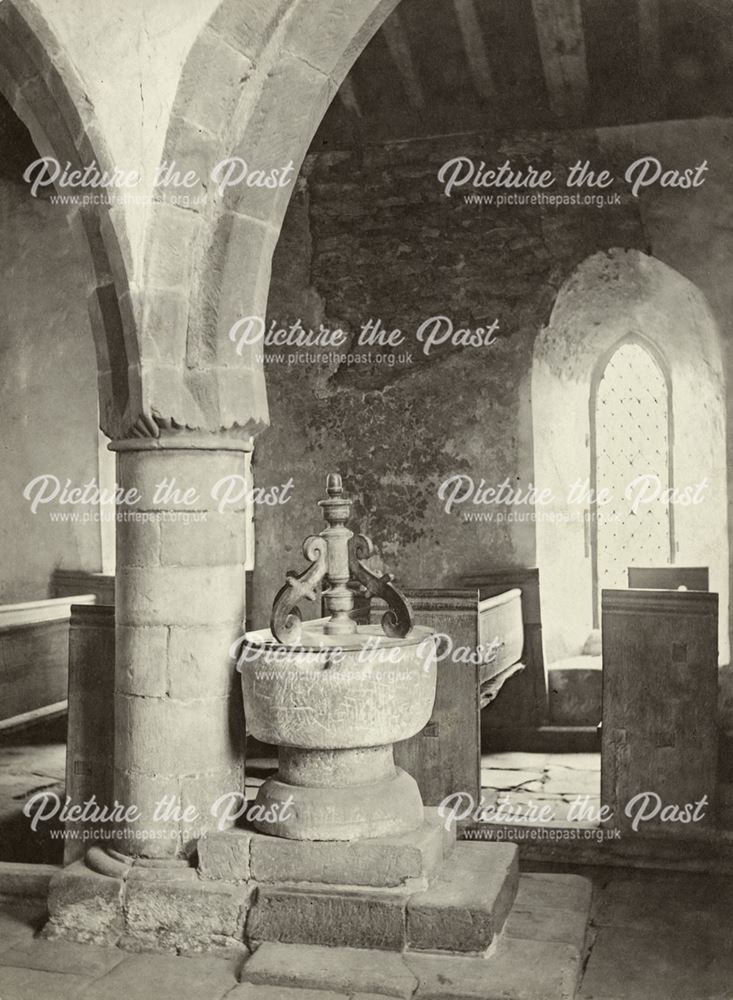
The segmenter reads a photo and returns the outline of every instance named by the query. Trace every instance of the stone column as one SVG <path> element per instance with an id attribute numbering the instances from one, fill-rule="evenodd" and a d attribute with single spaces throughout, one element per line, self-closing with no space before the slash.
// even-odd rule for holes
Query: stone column
<path id="1" fill-rule="evenodd" d="M 179 860 L 192 854 L 197 838 L 216 824 L 210 808 L 220 795 L 244 790 L 244 720 L 231 646 L 242 633 L 245 614 L 245 486 L 251 441 L 183 432 L 160 439 L 136 439 L 113 442 L 123 503 L 118 506 L 116 574 L 115 767 L 114 790 L 117 801 L 140 812 L 120 826 L 115 849 L 130 858 Z M 134 489 L 140 496 L 139 502 L 123 495 Z M 220 509 L 226 486 L 229 501 Z"/>

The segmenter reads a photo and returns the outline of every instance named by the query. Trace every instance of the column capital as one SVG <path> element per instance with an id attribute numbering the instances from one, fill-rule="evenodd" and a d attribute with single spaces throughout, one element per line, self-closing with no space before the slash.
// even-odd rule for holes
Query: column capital
<path id="1" fill-rule="evenodd" d="M 153 438 L 143 436 L 112 440 L 108 445 L 109 450 L 117 452 L 146 451 L 170 451 L 174 450 L 197 451 L 224 451 L 249 453 L 253 450 L 254 440 L 251 434 L 239 437 L 224 432 L 216 433 L 194 431 L 179 431 Z"/>

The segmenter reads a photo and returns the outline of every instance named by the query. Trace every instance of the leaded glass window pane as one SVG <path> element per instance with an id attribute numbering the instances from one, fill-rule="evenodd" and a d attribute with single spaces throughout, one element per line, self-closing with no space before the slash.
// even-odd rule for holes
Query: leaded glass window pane
<path id="1" fill-rule="evenodd" d="M 607 364 L 597 388 L 595 403 L 596 490 L 607 489 L 613 499 L 601 508 L 596 530 L 598 601 L 602 588 L 623 588 L 627 586 L 627 569 L 629 565 L 663 566 L 670 564 L 670 515 L 668 501 L 641 505 L 636 512 L 632 509 L 634 495 L 628 488 L 640 475 L 658 476 L 660 492 L 669 489 L 669 405 L 667 383 L 657 362 L 643 346 L 635 342 L 624 342 L 614 353 Z"/>

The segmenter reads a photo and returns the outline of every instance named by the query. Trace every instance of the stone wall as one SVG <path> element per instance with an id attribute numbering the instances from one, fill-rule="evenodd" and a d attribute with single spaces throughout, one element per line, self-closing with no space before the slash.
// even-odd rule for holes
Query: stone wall
<path id="1" fill-rule="evenodd" d="M 525 489 L 533 479 L 530 382 L 534 338 L 548 318 L 557 291 L 568 273 L 599 246 L 647 247 L 636 204 L 614 211 L 492 207 L 463 204 L 459 194 L 446 199 L 435 177 L 441 164 L 458 153 L 488 160 L 508 157 L 518 164 L 538 159 L 550 170 L 586 149 L 590 157 L 599 157 L 594 137 L 550 137 L 503 145 L 493 154 L 490 137 L 476 136 L 460 142 L 449 139 L 313 157 L 290 208 L 275 257 L 269 312 L 272 319 L 356 330 L 371 317 L 406 333 L 411 365 L 266 365 L 271 427 L 257 442 L 254 475 L 259 485 L 279 478 L 284 467 L 292 468 L 296 493 L 288 507 L 257 510 L 255 598 L 255 621 L 265 621 L 268 604 L 284 570 L 299 559 L 297 549 L 305 526 L 315 526 L 312 501 L 322 494 L 324 475 L 331 467 L 343 472 L 346 488 L 358 494 L 356 516 L 400 580 L 411 586 L 439 586 L 466 572 L 536 563 L 534 528 L 528 522 L 508 524 L 463 523 L 460 510 L 447 515 L 436 492 L 444 480 L 461 472 L 492 485 L 508 478 Z M 498 341 L 488 347 L 434 349 L 426 358 L 414 334 L 425 319 L 446 314 L 457 327 L 478 327 L 499 319 Z"/>
<path id="2" fill-rule="evenodd" d="M 4 304 L 0 326 L 0 423 L 2 427 L 2 475 L 0 479 L 0 552 L 0 604 L 36 600 L 47 596 L 52 571 L 57 567 L 92 570 L 101 570 L 100 524 L 50 521 L 49 512 L 81 509 L 48 504 L 33 514 L 22 490 L 35 477 L 48 473 L 79 486 L 97 474 L 98 428 L 95 354 L 87 311 L 87 266 L 85 245 L 71 229 L 64 209 L 31 197 L 24 188 L 7 182 L 0 182 L 0 202 L 3 237 L 0 247 L 0 298 Z"/>
<path id="3" fill-rule="evenodd" d="M 275 257 L 268 317 L 285 326 L 299 317 L 305 327 L 341 327 L 354 337 L 363 322 L 376 317 L 406 333 L 408 342 L 393 353 L 413 352 L 410 364 L 291 364 L 270 362 L 265 366 L 272 426 L 257 442 L 254 465 L 255 483 L 264 487 L 294 475 L 293 500 L 281 507 L 257 507 L 254 623 L 263 624 L 286 569 L 303 565 L 299 547 L 305 530 L 321 528 L 313 502 L 323 494 L 323 476 L 331 469 L 342 471 L 346 487 L 357 495 L 356 516 L 361 529 L 372 536 L 390 569 L 408 586 L 440 586 L 468 571 L 536 563 L 535 525 L 528 521 L 511 524 L 462 523 L 460 510 L 447 516 L 436 490 L 447 477 L 463 472 L 494 485 L 507 478 L 525 489 L 534 477 L 530 384 L 535 339 L 547 323 L 559 287 L 583 260 L 600 250 L 633 248 L 658 257 L 696 285 L 706 296 L 724 340 L 729 337 L 733 310 L 727 277 L 732 249 L 725 222 L 732 205 L 733 181 L 727 155 L 732 128 L 728 122 L 711 120 L 600 130 L 590 133 L 539 135 L 494 144 L 490 136 L 449 138 L 309 156 L 289 210 Z M 458 192 L 446 199 L 435 177 L 441 163 L 460 154 L 491 163 L 535 164 L 555 172 L 583 157 L 618 174 L 640 154 L 655 154 L 671 166 L 689 166 L 706 157 L 710 165 L 706 185 L 694 191 L 655 191 L 635 200 L 621 183 L 622 204 L 605 208 L 466 205 Z M 441 348 L 425 357 L 413 334 L 425 319 L 442 313 L 458 327 L 479 327 L 499 319 L 499 340 L 489 347 Z M 288 354 L 293 348 L 268 348 L 269 354 Z"/>

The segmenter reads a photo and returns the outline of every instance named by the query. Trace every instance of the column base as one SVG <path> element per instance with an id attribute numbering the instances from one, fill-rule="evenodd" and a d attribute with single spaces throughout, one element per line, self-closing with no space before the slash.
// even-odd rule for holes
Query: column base
<path id="1" fill-rule="evenodd" d="M 49 919 L 43 931 L 44 937 L 105 945 L 115 945 L 131 951 L 157 951 L 179 953 L 248 954 L 244 939 L 244 927 L 254 887 L 202 880 L 189 864 L 174 861 L 158 862 L 145 859 L 127 859 L 115 852 L 95 847 L 88 850 L 84 860 L 75 862 L 54 876 L 49 887 L 48 903 Z"/>

